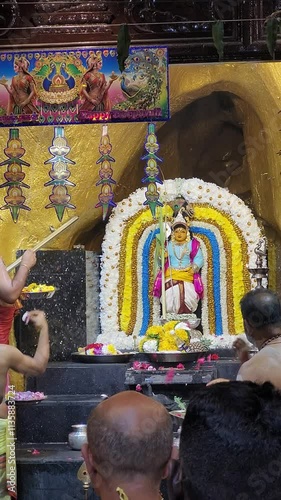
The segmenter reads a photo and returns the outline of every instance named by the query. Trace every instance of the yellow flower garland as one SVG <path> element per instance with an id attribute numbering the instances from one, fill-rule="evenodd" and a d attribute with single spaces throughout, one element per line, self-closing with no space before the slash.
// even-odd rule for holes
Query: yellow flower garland
<path id="1" fill-rule="evenodd" d="M 229 250 L 232 255 L 232 265 L 231 274 L 233 277 L 233 285 L 232 289 L 234 312 L 234 320 L 235 332 L 229 332 L 232 333 L 243 333 L 243 322 L 240 309 L 240 301 L 245 292 L 249 289 L 245 287 L 246 283 L 244 278 L 246 265 L 248 258 L 248 254 L 245 257 L 242 246 L 242 240 L 243 238 L 242 233 L 238 236 L 236 228 L 234 223 L 228 214 L 220 212 L 216 209 L 202 205 L 194 205 L 194 219 L 205 221 L 211 221 L 212 219 L 216 221 L 228 238 L 229 246 Z"/>
<path id="2" fill-rule="evenodd" d="M 243 331 L 243 324 L 240 309 L 240 300 L 244 293 L 250 289 L 250 283 L 246 267 L 248 256 L 245 252 L 247 246 L 241 231 L 234 223 L 229 215 L 206 204 L 194 204 L 193 207 L 195 211 L 194 219 L 200 221 L 215 222 L 221 233 L 225 235 L 227 239 L 227 251 L 231 257 L 231 272 L 229 281 L 226 285 L 228 289 L 227 309 L 234 307 L 234 331 L 229 333 L 239 333 Z M 120 286 L 122 289 L 122 293 L 119 292 L 119 311 L 120 325 L 121 329 L 129 334 L 132 332 L 134 322 L 137 312 L 134 303 L 134 295 L 136 291 L 135 283 L 137 279 L 137 268 L 135 260 L 137 254 L 135 246 L 144 228 L 155 223 L 149 210 L 143 210 L 135 215 L 127 222 L 126 238 L 122 238 L 121 253 L 122 267 L 120 262 Z M 171 216 L 171 208 L 167 205 L 164 210 L 164 215 Z"/>

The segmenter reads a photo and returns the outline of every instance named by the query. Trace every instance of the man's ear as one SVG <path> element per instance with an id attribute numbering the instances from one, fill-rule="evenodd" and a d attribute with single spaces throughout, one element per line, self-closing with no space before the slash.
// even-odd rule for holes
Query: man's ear
<path id="1" fill-rule="evenodd" d="M 179 460 L 179 451 L 177 447 L 173 447 L 171 456 L 164 468 L 162 474 L 162 479 L 170 478 L 172 475 L 174 469 L 175 463 L 177 463 Z"/>
<path id="2" fill-rule="evenodd" d="M 89 445 L 86 443 L 85 445 L 84 443 L 81 449 L 81 453 L 86 465 L 89 475 L 91 475 L 93 466 L 93 458 L 89 448 Z"/>
<path id="3" fill-rule="evenodd" d="M 245 319 L 243 320 L 244 328 L 244 332 L 247 333 L 249 332 L 250 328 L 250 326 L 247 320 Z"/>
<path id="4" fill-rule="evenodd" d="M 179 460 L 171 458 L 168 463 L 165 470 L 166 476 L 162 475 L 166 480 L 168 495 L 169 499 L 174 500 L 183 500 L 184 497 L 182 483 L 182 472 Z"/>
<path id="5" fill-rule="evenodd" d="M 93 488 L 95 489 L 97 493 L 102 481 L 102 479 L 97 469 L 94 458 L 92 454 L 88 444 L 87 443 L 82 446 L 81 453 L 86 465 L 88 473 L 90 477 Z"/>

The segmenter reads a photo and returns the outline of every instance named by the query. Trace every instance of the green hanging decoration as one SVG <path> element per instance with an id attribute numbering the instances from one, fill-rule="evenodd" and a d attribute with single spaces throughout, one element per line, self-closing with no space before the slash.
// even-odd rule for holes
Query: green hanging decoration
<path id="1" fill-rule="evenodd" d="M 224 52 L 224 40 L 223 42 L 224 34 L 224 22 L 220 20 L 218 20 L 212 24 L 212 35 L 213 41 L 219 57 L 219 61 L 223 60 Z"/>
<path id="2" fill-rule="evenodd" d="M 131 39 L 130 36 L 128 25 L 125 24 L 120 26 L 118 34 L 117 47 L 118 61 L 119 69 L 122 73 L 123 72 L 125 68 L 125 64 L 124 66 L 125 61 L 129 55 L 129 51 Z"/>
<path id="3" fill-rule="evenodd" d="M 269 52 L 272 58 L 275 59 L 275 53 L 277 41 L 278 31 L 279 31 L 280 19 L 276 17 L 269 17 L 266 22 L 265 27 L 266 37 L 266 41 Z"/>
<path id="4" fill-rule="evenodd" d="M 163 161 L 157 154 L 160 146 L 157 141 L 156 132 L 156 128 L 154 123 L 148 123 L 148 131 L 145 142 L 144 146 L 147 154 L 141 157 L 141 160 L 146 160 L 145 172 L 146 176 L 142 179 L 142 183 L 148 183 L 147 189 L 145 193 L 146 201 L 142 204 L 149 207 L 154 218 L 156 215 L 156 207 L 162 207 L 163 205 L 159 200 L 160 195 L 157 188 L 157 184 L 163 184 L 163 181 L 159 178 L 160 171 L 157 162 L 161 162 Z"/>
<path id="5" fill-rule="evenodd" d="M 19 128 L 11 128 L 9 131 L 9 138 L 4 153 L 9 158 L 0 163 L 0 166 L 7 166 L 6 171 L 4 174 L 5 182 L 0 185 L 0 188 L 7 188 L 6 196 L 4 198 L 5 203 L 1 208 L 1 210 L 9 209 L 13 220 L 16 224 L 21 210 L 31 211 L 31 209 L 25 203 L 26 198 L 23 194 L 22 189 L 31 187 L 23 182 L 25 175 L 23 168 L 25 166 L 29 167 L 31 165 L 22 159 L 22 157 L 26 152 L 22 145 L 19 135 Z"/>
<path id="6" fill-rule="evenodd" d="M 49 197 L 50 203 L 44 207 L 47 209 L 54 208 L 58 219 L 61 223 L 66 209 L 74 209 L 77 207 L 70 203 L 71 199 L 71 196 L 68 191 L 68 187 L 75 187 L 75 184 L 69 180 L 71 173 L 69 169 L 69 165 L 75 165 L 75 162 L 66 157 L 71 150 L 65 137 L 65 131 L 63 126 L 56 126 L 54 129 L 54 136 L 52 141 L 52 145 L 48 148 L 52 157 L 44 162 L 45 166 L 51 164 L 52 168 L 49 172 L 49 177 L 52 179 L 44 184 L 45 187 L 52 186 L 52 192 Z"/>

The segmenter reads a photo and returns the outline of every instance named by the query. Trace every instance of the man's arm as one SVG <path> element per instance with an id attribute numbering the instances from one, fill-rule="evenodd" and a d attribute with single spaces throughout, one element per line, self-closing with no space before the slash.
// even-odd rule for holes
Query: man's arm
<path id="1" fill-rule="evenodd" d="M 19 297 L 22 289 L 25 285 L 29 270 L 35 265 L 36 261 L 36 257 L 35 252 L 31 250 L 28 250 L 24 252 L 20 266 L 14 278 L 12 280 L 7 271 L 6 267 L 2 259 L 0 257 L 0 299 L 8 303 L 13 304 Z"/>
<path id="2" fill-rule="evenodd" d="M 50 348 L 49 347 L 49 341 L 48 326 L 44 312 L 35 310 L 28 313 L 28 318 L 35 326 L 40 333 L 37 348 L 34 357 L 22 354 L 17 348 L 11 346 L 9 354 L 9 367 L 16 371 L 25 375 L 36 376 L 44 373 L 48 364 Z"/>

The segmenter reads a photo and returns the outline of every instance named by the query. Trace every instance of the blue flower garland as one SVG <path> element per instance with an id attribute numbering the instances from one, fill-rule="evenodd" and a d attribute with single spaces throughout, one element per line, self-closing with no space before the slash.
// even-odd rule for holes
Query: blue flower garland
<path id="1" fill-rule="evenodd" d="M 142 281 L 141 285 L 142 291 L 142 301 L 143 313 L 142 324 L 139 336 L 144 336 L 148 328 L 150 316 L 149 286 L 149 268 L 150 250 L 152 243 L 156 236 L 160 232 L 159 227 L 157 230 L 151 231 L 146 240 L 143 248 L 142 257 L 142 273 L 141 277 Z"/>

